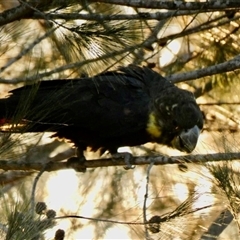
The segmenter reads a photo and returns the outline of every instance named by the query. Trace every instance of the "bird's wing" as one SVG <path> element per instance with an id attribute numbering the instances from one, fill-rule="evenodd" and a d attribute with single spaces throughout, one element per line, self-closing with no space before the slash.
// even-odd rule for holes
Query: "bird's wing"
<path id="1" fill-rule="evenodd" d="M 152 141 L 175 147 L 177 149 L 189 152 L 193 150 L 197 142 L 198 136 L 203 125 L 203 121 L 200 110 L 193 96 L 190 92 L 179 89 L 157 73 L 148 68 L 132 67 L 121 68 L 117 71 L 104 73 L 91 78 L 68 80 L 43 81 L 35 85 L 23 87 L 12 91 L 8 99 L 0 100 L 0 122 L 2 122 L 2 118 L 7 111 L 8 115 L 26 123 L 28 132 L 43 131 L 50 131 L 57 132 L 56 136 L 68 138 L 77 144 L 81 142 L 94 148 L 101 147 L 109 148 L 130 145 L 139 145 L 148 141 Z"/>
<path id="2" fill-rule="evenodd" d="M 137 78 L 127 74 L 115 72 L 109 72 L 89 79 L 71 80 L 65 80 L 43 81 L 35 86 L 27 86 L 12 91 L 11 95 L 8 99 L 8 105 L 21 105 L 16 109 L 24 109 L 23 118 L 27 121 L 31 122 L 41 130 L 48 127 L 57 129 L 62 126 L 73 126 L 88 129 L 99 134 L 111 135 L 116 134 L 121 134 L 125 131 L 136 131 L 145 126 L 148 116 L 148 108 L 150 97 L 149 90 L 144 83 Z M 27 107 L 26 105 L 27 101 L 31 103 Z"/>

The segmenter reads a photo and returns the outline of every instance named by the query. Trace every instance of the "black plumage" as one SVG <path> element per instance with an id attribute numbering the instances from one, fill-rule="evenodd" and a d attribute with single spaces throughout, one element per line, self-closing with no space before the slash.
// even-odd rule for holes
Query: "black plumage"
<path id="1" fill-rule="evenodd" d="M 203 126 L 203 120 L 201 112 L 192 93 L 185 90 L 180 89 L 157 73 L 146 67 L 129 66 L 120 68 L 118 71 L 108 72 L 89 78 L 61 80 L 42 81 L 36 84 L 26 86 L 13 90 L 7 98 L 0 100 L 0 122 L 3 127 L 5 123 L 14 123 L 13 127 L 7 131 L 34 132 L 40 132 L 47 131 L 54 132 L 53 137 L 65 138 L 73 142 L 79 149 L 84 150 L 90 146 L 94 151 L 100 148 L 103 151 L 108 150 L 114 154 L 120 146 L 133 146 L 143 144 L 147 142 L 155 142 L 179 149 L 181 151 L 191 152 L 195 148 L 199 134 Z"/>

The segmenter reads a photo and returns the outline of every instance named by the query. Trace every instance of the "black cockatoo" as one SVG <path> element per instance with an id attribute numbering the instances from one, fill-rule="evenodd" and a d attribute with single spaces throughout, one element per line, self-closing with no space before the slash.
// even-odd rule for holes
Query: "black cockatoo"
<path id="1" fill-rule="evenodd" d="M 194 150 L 201 130 L 203 126 L 203 117 L 192 93 L 188 91 L 180 89 L 160 75 L 147 67 L 130 66 L 118 68 L 120 70 L 107 72 L 88 78 L 53 80 L 41 81 L 37 83 L 18 88 L 10 92 L 8 97 L 0 100 L 0 126 L 4 132 L 3 126 L 7 123 L 13 123 L 12 128 L 6 131 L 21 132 L 54 132 L 53 136 L 70 140 L 79 149 L 80 155 L 88 146 L 94 151 L 99 149 L 103 152 L 107 150 L 112 154 L 116 153 L 118 148 L 122 146 L 133 146 L 151 142 L 159 143 L 189 153 Z"/>

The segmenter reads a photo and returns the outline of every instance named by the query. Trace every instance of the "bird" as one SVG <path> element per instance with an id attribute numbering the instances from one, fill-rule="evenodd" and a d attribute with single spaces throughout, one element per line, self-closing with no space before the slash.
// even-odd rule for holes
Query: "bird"
<path id="1" fill-rule="evenodd" d="M 87 148 L 93 151 L 100 150 L 101 154 L 107 151 L 112 155 L 117 154 L 118 147 L 129 146 L 136 146 L 151 142 L 161 144 L 178 150 L 182 152 L 191 153 L 195 148 L 203 126 L 203 116 L 194 96 L 191 92 L 178 87 L 155 71 L 147 67 L 131 65 L 120 67 L 114 71 L 106 71 L 95 76 L 71 79 L 44 80 L 17 88 L 9 92 L 8 96 L 0 99 L 0 131 L 16 132 L 20 133 L 31 132 L 53 132 L 52 136 L 72 142 L 78 150 L 78 159 L 84 158 L 84 152 Z M 11 129 L 4 129 L 5 124 L 11 124 Z"/>

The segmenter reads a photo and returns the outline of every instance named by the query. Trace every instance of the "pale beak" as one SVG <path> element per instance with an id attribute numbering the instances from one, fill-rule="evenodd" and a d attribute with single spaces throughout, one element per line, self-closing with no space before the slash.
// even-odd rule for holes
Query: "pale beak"
<path id="1" fill-rule="evenodd" d="M 190 129 L 184 130 L 176 137 L 173 139 L 172 143 L 173 147 L 181 151 L 187 152 L 188 153 L 192 152 L 195 148 L 197 144 L 198 139 L 200 134 L 200 130 L 198 126 L 196 124 L 194 127 Z"/>

